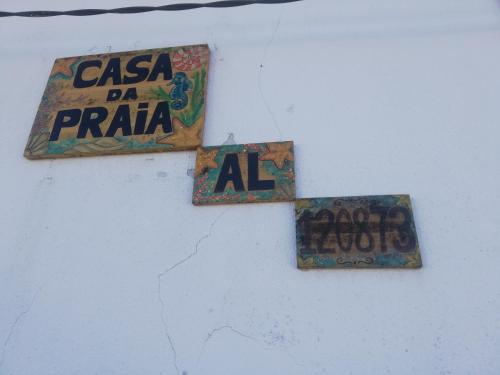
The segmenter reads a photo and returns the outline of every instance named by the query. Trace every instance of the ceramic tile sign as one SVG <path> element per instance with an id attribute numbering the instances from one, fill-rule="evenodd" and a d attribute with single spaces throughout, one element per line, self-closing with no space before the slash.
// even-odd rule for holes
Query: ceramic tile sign
<path id="1" fill-rule="evenodd" d="M 209 50 L 207 45 L 190 46 L 62 58 L 56 60 L 43 95 L 24 154 L 28 159 L 56 158 L 78 156 L 185 150 L 195 149 L 201 145 L 204 121 Z"/>
<path id="2" fill-rule="evenodd" d="M 198 205 L 234 203 L 250 203 L 257 202 L 290 201 L 295 200 L 295 177 L 293 141 L 282 142 L 216 146 L 199 148 L 197 153 L 193 194 L 193 204 Z"/>
<path id="3" fill-rule="evenodd" d="M 409 195 L 383 195 L 355 197 L 298 199 L 295 204 L 296 222 L 297 262 L 300 269 L 320 268 L 419 268 L 422 264 Z"/>

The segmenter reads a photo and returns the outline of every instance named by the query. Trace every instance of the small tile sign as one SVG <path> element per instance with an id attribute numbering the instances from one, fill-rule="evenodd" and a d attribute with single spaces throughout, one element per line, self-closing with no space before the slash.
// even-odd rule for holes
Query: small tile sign
<path id="1" fill-rule="evenodd" d="M 198 205 L 233 203 L 245 203 L 283 201 L 293 201 L 295 197 L 295 177 L 293 141 L 280 142 L 214 146 L 199 148 L 197 152 L 195 171 L 195 177 L 193 193 L 193 204 Z"/>
<path id="2" fill-rule="evenodd" d="M 411 205 L 410 197 L 406 195 L 383 195 L 354 197 L 297 199 L 295 204 L 296 224 L 297 258 L 298 267 L 302 269 L 321 268 L 418 268 L 422 265 Z"/>
<path id="3" fill-rule="evenodd" d="M 209 50 L 207 45 L 189 46 L 61 58 L 55 61 L 24 152 L 25 158 L 34 159 L 166 151 L 194 150 L 201 145 L 204 124 Z"/>

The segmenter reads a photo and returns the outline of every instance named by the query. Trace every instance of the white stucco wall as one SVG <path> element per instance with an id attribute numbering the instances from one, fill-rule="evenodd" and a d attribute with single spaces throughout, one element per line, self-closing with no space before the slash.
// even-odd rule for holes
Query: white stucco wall
<path id="1" fill-rule="evenodd" d="M 500 193 L 500 7 L 497 1 L 350 1 L 308 0 L 285 6 L 251 6 L 232 9 L 48 19 L 0 18 L 0 375 L 107 374 L 500 374 Z M 336 270 L 303 272 L 296 269 L 293 204 L 270 204 L 199 207 L 191 206 L 193 152 L 39 161 L 28 161 L 21 156 L 53 61 L 57 57 L 190 44 L 207 42 L 212 49 L 204 145 L 222 144 L 232 132 L 237 143 L 294 140 L 296 149 L 297 193 L 299 197 L 410 193 L 425 267 L 419 270 Z M 141 4 L 136 1 L 3 1 L 0 10 L 98 8 Z"/>

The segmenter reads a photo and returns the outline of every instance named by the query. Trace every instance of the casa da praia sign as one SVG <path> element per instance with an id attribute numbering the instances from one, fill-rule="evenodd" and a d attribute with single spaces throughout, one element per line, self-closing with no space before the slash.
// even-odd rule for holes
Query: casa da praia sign
<path id="1" fill-rule="evenodd" d="M 33 159 L 165 151 L 190 150 L 201 146 L 204 123 L 209 49 L 207 45 L 188 46 L 64 58 L 55 60 L 24 154 L 28 158 Z"/>

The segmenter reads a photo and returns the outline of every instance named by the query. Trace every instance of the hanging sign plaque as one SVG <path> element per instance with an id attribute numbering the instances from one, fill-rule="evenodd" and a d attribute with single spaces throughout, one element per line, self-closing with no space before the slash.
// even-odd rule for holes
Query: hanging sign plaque
<path id="1" fill-rule="evenodd" d="M 291 201 L 295 199 L 295 178 L 293 141 L 282 142 L 215 146 L 199 148 L 197 152 L 193 198 L 193 204 L 198 205 L 232 203 L 251 203 L 258 202 Z"/>
<path id="2" fill-rule="evenodd" d="M 56 59 L 50 75 L 24 154 L 28 158 L 33 159 L 167 151 L 195 149 L 201 145 L 204 122 L 209 51 L 207 44 L 191 46 L 156 49 L 118 53 L 112 53 Z"/>
<path id="3" fill-rule="evenodd" d="M 357 197 L 298 199 L 295 204 L 296 214 L 297 264 L 299 268 L 305 269 L 312 268 L 418 268 L 422 265 L 409 195 L 385 195 Z"/>

